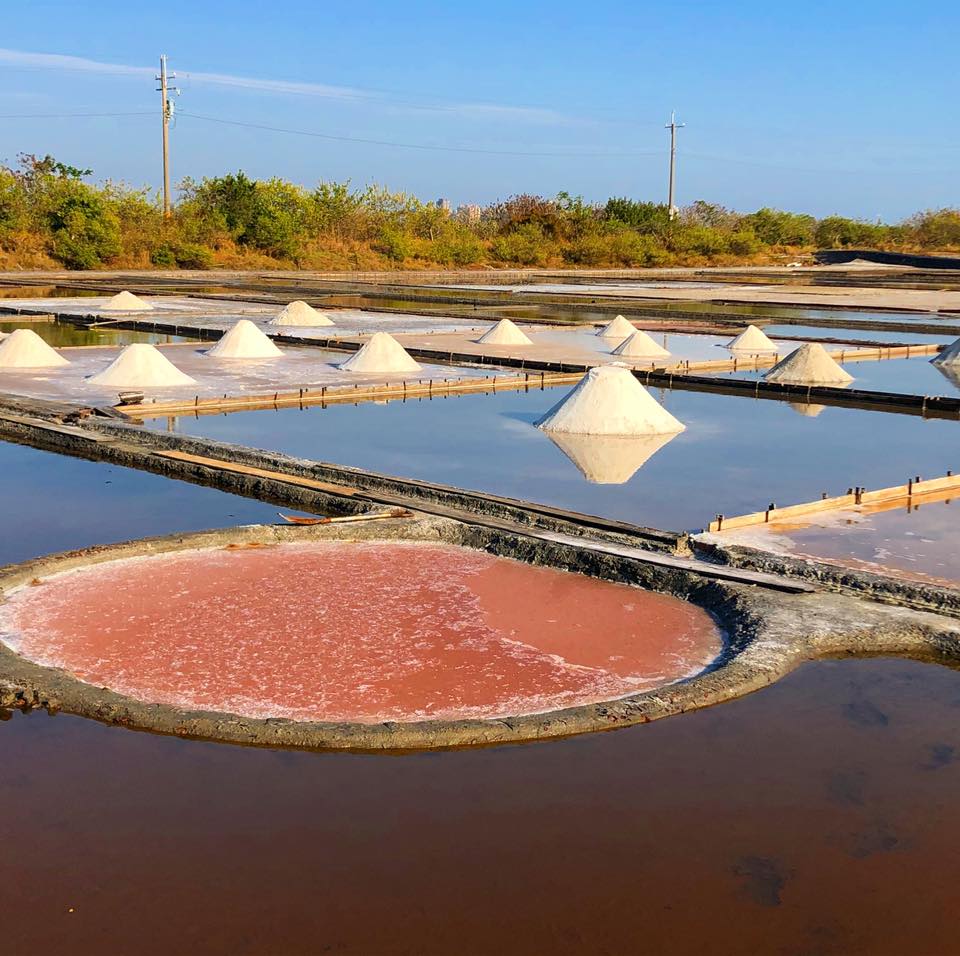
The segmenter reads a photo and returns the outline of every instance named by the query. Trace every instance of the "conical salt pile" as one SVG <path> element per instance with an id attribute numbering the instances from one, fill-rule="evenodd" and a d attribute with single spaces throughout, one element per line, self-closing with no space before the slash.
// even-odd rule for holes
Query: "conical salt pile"
<path id="1" fill-rule="evenodd" d="M 362 348 L 341 365 L 340 368 L 354 372 L 367 374 L 376 373 L 411 373 L 419 371 L 421 367 L 389 333 L 377 332 L 364 344 Z"/>
<path id="2" fill-rule="evenodd" d="M 745 351 L 753 353 L 764 352 L 777 352 L 778 348 L 772 340 L 759 328 L 751 324 L 747 328 L 728 343 L 727 348 L 731 350 Z"/>
<path id="3" fill-rule="evenodd" d="M 547 431 L 594 435 L 631 435 L 670 434 L 684 430 L 685 426 L 659 404 L 637 380 L 629 369 L 622 366 L 611 365 L 592 368 L 576 387 L 538 422 L 537 426 Z"/>
<path id="4" fill-rule="evenodd" d="M 617 315 L 614 319 L 600 330 L 597 335 L 601 337 L 623 339 L 633 334 L 636 330 L 634 326 L 622 315 Z"/>
<path id="5" fill-rule="evenodd" d="M 151 304 L 147 303 L 128 291 L 124 290 L 106 301 L 100 308 L 104 311 L 150 311 L 154 308 Z"/>
<path id="6" fill-rule="evenodd" d="M 676 437 L 677 433 L 636 436 L 608 435 L 587 435 L 556 432 L 548 432 L 548 437 L 573 463 L 589 482 L 601 484 L 624 484 L 657 452 Z"/>
<path id="7" fill-rule="evenodd" d="M 625 358 L 655 358 L 668 357 L 670 352 L 655 342 L 652 337 L 642 330 L 637 330 L 612 350 L 612 354 Z"/>
<path id="8" fill-rule="evenodd" d="M 937 354 L 931 361 L 934 364 L 940 366 L 960 366 L 960 339 L 957 339 Z"/>
<path id="9" fill-rule="evenodd" d="M 178 369 L 158 350 L 152 345 L 139 343 L 126 346 L 111 364 L 101 372 L 87 379 L 90 384 L 126 388 L 159 387 L 195 384 L 195 380 Z"/>
<path id="10" fill-rule="evenodd" d="M 813 342 L 804 344 L 771 368 L 764 376 L 765 381 L 789 384 L 809 384 L 841 386 L 853 382 L 853 377 L 842 368 L 826 351 L 820 343 Z"/>
<path id="11" fill-rule="evenodd" d="M 520 346 L 532 344 L 532 340 L 510 320 L 505 318 L 501 320 L 478 339 L 478 343 L 501 345 L 515 345 Z"/>
<path id="12" fill-rule="evenodd" d="M 16 329 L 0 342 L 0 368 L 43 368 L 62 367 L 71 363 L 57 352 L 33 331 L 29 329 Z"/>
<path id="13" fill-rule="evenodd" d="M 206 352 L 208 356 L 224 359 L 255 359 L 274 358 L 282 355 L 281 351 L 251 320 L 241 319 L 211 348 Z"/>
<path id="14" fill-rule="evenodd" d="M 331 326 L 335 324 L 327 315 L 318 311 L 302 300 L 295 300 L 287 305 L 269 324 L 275 326 L 315 327 L 320 326 Z"/>

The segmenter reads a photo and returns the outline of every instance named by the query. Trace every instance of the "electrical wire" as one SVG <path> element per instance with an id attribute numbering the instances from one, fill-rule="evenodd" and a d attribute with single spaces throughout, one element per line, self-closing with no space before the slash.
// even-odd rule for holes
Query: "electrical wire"
<path id="1" fill-rule="evenodd" d="M 305 136 L 327 140 L 407 149 L 491 155 L 567 158 L 584 158 L 631 156 L 662 156 L 667 153 L 664 149 L 625 151 L 592 151 L 570 152 L 544 151 L 501 150 L 462 146 L 449 146 L 401 142 L 344 136 L 231 120 L 178 110 L 177 115 L 228 126 L 280 133 Z"/>
<path id="2" fill-rule="evenodd" d="M 155 115 L 157 111 L 148 111 L 112 112 L 87 112 L 65 113 L 9 114 L 0 114 L 0 119 L 54 119 L 77 118 L 112 117 Z"/>

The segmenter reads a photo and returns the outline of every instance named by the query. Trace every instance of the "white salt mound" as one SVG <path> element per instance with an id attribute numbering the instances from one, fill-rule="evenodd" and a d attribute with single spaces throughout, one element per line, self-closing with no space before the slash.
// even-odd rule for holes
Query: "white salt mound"
<path id="1" fill-rule="evenodd" d="M 126 346 L 112 363 L 101 372 L 87 379 L 90 384 L 126 388 L 160 387 L 195 384 L 195 380 L 180 370 L 152 345 L 140 343 Z"/>
<path id="2" fill-rule="evenodd" d="M 960 366 L 960 339 L 957 339 L 940 352 L 931 360 L 932 364 L 940 366 Z"/>
<path id="3" fill-rule="evenodd" d="M 100 308 L 104 311 L 152 311 L 154 307 L 128 291 L 124 290 L 107 300 Z"/>
<path id="4" fill-rule="evenodd" d="M 412 373 L 420 371 L 421 367 L 389 333 L 377 332 L 364 344 L 360 350 L 339 366 L 342 369 L 362 374 L 385 373 Z"/>
<path id="5" fill-rule="evenodd" d="M 611 365 L 592 368 L 569 394 L 546 413 L 536 425 L 546 431 L 590 435 L 634 435 L 671 434 L 684 430 L 685 426 L 659 404 L 637 380 L 629 369 L 622 366 Z"/>
<path id="6" fill-rule="evenodd" d="M 573 463 L 589 482 L 601 484 L 624 484 L 660 449 L 675 438 L 677 433 L 636 436 L 608 435 L 589 435 L 555 432 L 548 432 L 548 437 Z"/>
<path id="7" fill-rule="evenodd" d="M 486 344 L 523 346 L 532 344 L 532 340 L 510 320 L 505 318 L 501 320 L 480 337 L 477 342 Z"/>
<path id="8" fill-rule="evenodd" d="M 269 324 L 273 326 L 284 326 L 307 327 L 330 326 L 336 324 L 326 315 L 318 311 L 302 300 L 295 300 L 287 305 Z"/>
<path id="9" fill-rule="evenodd" d="M 777 352 L 778 348 L 772 340 L 759 328 L 751 324 L 747 328 L 728 343 L 727 348 L 731 350 L 746 351 L 753 353 L 762 352 Z"/>
<path id="10" fill-rule="evenodd" d="M 205 353 L 209 356 L 222 359 L 237 359 L 241 360 L 275 358 L 282 355 L 281 351 L 251 320 L 241 319 Z"/>
<path id="11" fill-rule="evenodd" d="M 842 368 L 826 351 L 820 343 L 805 343 L 771 368 L 764 376 L 765 381 L 793 384 L 846 385 L 853 381 L 853 377 Z"/>
<path id="12" fill-rule="evenodd" d="M 0 342 L 0 368 L 48 368 L 65 366 L 71 364 L 31 329 L 16 329 Z"/>
<path id="13" fill-rule="evenodd" d="M 645 331 L 637 330 L 612 350 L 612 354 L 625 358 L 655 358 L 668 357 L 670 352 L 658 344 Z"/>
<path id="14" fill-rule="evenodd" d="M 600 330 L 597 335 L 601 337 L 623 339 L 631 335 L 636 331 L 635 326 L 631 323 L 622 315 L 617 315 L 614 319 Z"/>

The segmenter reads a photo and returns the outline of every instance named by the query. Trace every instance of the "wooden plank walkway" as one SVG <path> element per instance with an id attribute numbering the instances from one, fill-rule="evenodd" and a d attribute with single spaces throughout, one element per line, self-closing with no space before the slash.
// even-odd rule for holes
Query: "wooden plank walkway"
<path id="1" fill-rule="evenodd" d="M 929 480 L 911 479 L 905 484 L 870 491 L 862 488 L 851 488 L 845 495 L 826 497 L 817 500 L 779 508 L 774 504 L 765 510 L 744 515 L 727 517 L 719 514 L 707 527 L 710 532 L 728 531 L 746 527 L 789 521 L 801 517 L 833 510 L 842 510 L 864 505 L 894 504 L 898 502 L 910 501 L 929 495 L 940 495 L 955 490 L 960 493 L 960 476 L 949 473 L 943 477 Z"/>

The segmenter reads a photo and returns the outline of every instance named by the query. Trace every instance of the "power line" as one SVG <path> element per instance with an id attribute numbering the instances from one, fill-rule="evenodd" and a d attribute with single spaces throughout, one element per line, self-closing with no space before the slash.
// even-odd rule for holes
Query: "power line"
<path id="1" fill-rule="evenodd" d="M 141 116 L 146 115 L 153 115 L 153 111 L 130 111 L 126 112 L 84 112 L 66 113 L 0 114 L 0 119 L 55 119 L 78 118 L 109 117 Z"/>
<path id="2" fill-rule="evenodd" d="M 448 146 L 380 140 L 345 136 L 231 120 L 184 111 L 180 111 L 178 115 L 224 125 L 280 133 L 305 136 L 327 140 L 399 148 L 434 151 L 492 155 L 567 158 L 618 156 L 663 155 L 662 149 L 625 151 L 599 151 L 577 152 L 502 150 L 460 146 Z"/>

